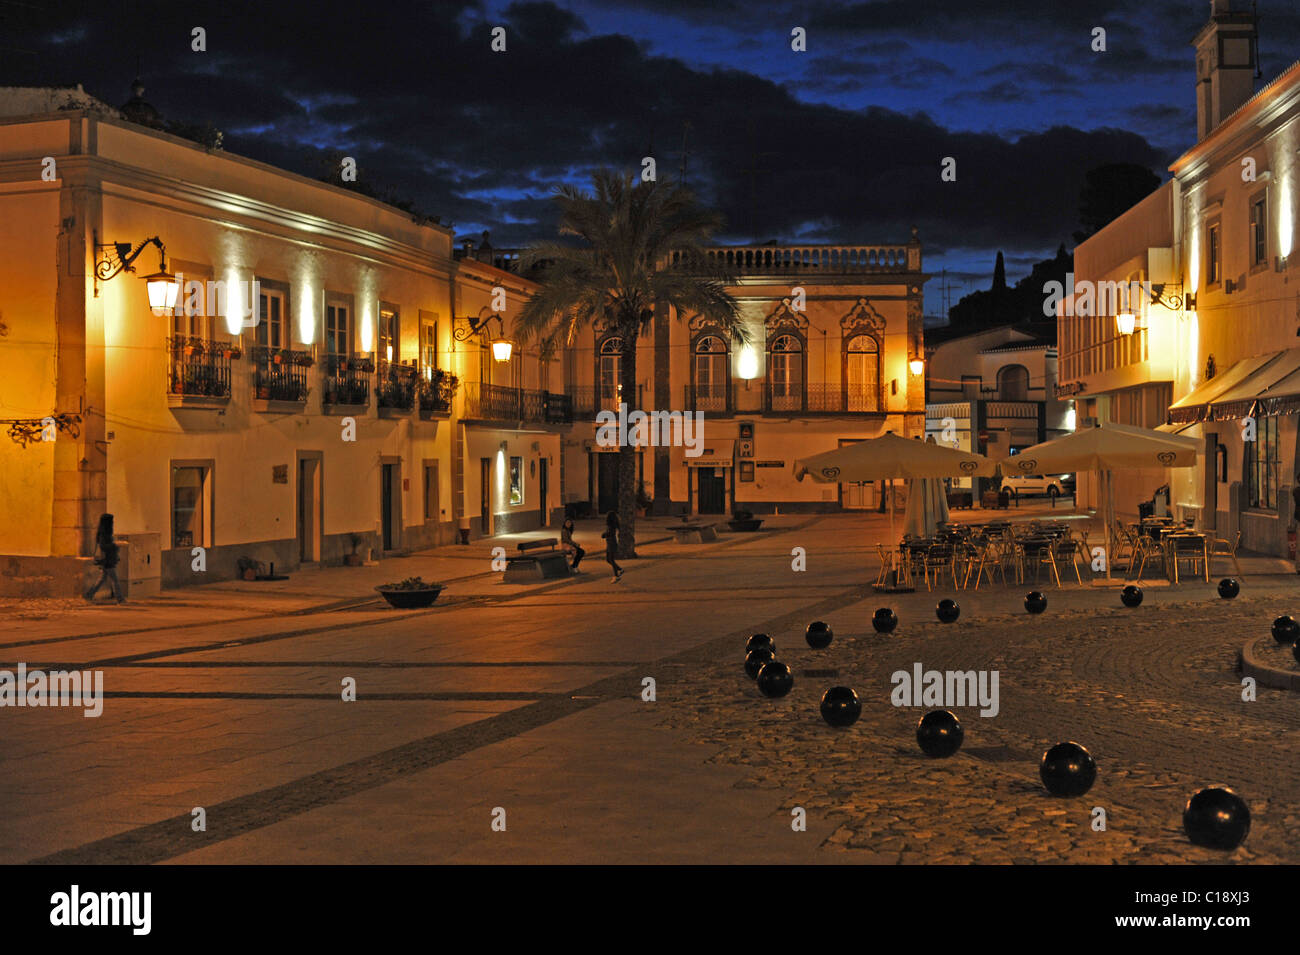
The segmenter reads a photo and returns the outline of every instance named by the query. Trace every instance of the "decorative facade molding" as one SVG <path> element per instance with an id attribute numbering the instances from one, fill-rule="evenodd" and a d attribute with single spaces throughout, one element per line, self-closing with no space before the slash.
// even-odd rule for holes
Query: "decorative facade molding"
<path id="1" fill-rule="evenodd" d="M 809 326 L 809 321 L 805 313 L 794 311 L 791 307 L 790 299 L 786 298 L 767 315 L 764 321 L 768 339 L 770 339 L 781 331 L 792 328 L 798 332 L 803 338 Z"/>
<path id="2" fill-rule="evenodd" d="M 883 333 L 886 327 L 886 320 L 867 298 L 859 298 L 855 304 L 840 320 L 842 335 L 846 335 L 852 330 L 863 330 L 868 331 L 878 337 Z"/>

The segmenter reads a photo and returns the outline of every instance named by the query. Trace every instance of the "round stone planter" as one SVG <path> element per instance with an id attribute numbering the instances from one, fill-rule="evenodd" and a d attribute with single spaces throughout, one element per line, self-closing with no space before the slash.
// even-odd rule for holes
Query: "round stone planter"
<path id="1" fill-rule="evenodd" d="M 410 589 L 394 589 L 381 586 L 375 588 L 394 609 L 414 609 L 427 607 L 436 601 L 443 588 L 439 585 L 416 590 Z"/>

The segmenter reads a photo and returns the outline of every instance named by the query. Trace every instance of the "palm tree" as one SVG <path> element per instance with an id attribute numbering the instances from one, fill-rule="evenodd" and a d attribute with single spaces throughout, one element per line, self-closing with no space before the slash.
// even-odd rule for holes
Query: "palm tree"
<path id="1" fill-rule="evenodd" d="M 677 184 L 635 181 L 634 176 L 602 169 L 593 174 L 594 196 L 570 186 L 559 187 L 555 198 L 560 210 L 560 235 L 576 237 L 577 243 L 549 242 L 532 247 L 521 259 L 524 271 L 537 265 L 540 288 L 524 305 L 515 324 L 522 340 L 538 339 L 543 358 L 552 357 L 559 348 L 573 346 L 582 330 L 602 320 L 621 338 L 620 394 L 635 408 L 637 379 L 636 349 L 639 336 L 646 331 L 657 309 L 674 308 L 679 318 L 684 314 L 700 315 L 743 342 L 749 339 L 738 317 L 738 303 L 725 289 L 736 280 L 699 254 L 721 223 L 720 216 L 699 206 L 691 193 Z M 620 557 L 635 557 L 636 449 L 628 444 L 619 449 Z M 677 264 L 669 264 L 673 252 L 681 253 Z"/>

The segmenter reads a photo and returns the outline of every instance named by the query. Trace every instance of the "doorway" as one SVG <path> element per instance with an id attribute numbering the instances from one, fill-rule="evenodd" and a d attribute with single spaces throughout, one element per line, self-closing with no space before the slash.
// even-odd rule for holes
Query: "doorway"
<path id="1" fill-rule="evenodd" d="M 298 461 L 297 494 L 298 505 L 296 518 L 299 559 L 301 563 L 320 561 L 323 505 L 321 491 L 321 461 L 319 456 L 305 457 L 301 452 Z"/>
<path id="2" fill-rule="evenodd" d="M 617 453 L 603 452 L 595 455 L 598 465 L 598 510 L 602 515 L 618 509 L 619 495 L 619 464 L 621 455 Z"/>
<path id="3" fill-rule="evenodd" d="M 395 550 L 400 544 L 400 523 L 401 519 L 400 496 L 400 462 L 381 463 L 381 545 L 383 551 Z"/>
<path id="4" fill-rule="evenodd" d="M 549 525 L 548 499 L 548 461 L 544 458 L 538 458 L 538 468 L 537 491 L 539 498 L 539 526 L 545 527 Z"/>
<path id="5" fill-rule="evenodd" d="M 492 462 L 491 458 L 480 458 L 480 527 L 482 536 L 490 536 L 492 531 L 490 518 L 491 510 L 491 484 Z"/>
<path id="6" fill-rule="evenodd" d="M 424 504 L 424 517 L 426 528 L 431 524 L 432 528 L 426 531 L 432 536 L 430 542 L 432 546 L 441 546 L 441 521 L 439 467 L 437 462 L 424 464 L 423 500 Z"/>
<path id="7" fill-rule="evenodd" d="M 698 476 L 698 513 L 703 514 L 722 514 L 726 512 L 726 483 L 722 468 L 701 467 L 695 469 Z"/>

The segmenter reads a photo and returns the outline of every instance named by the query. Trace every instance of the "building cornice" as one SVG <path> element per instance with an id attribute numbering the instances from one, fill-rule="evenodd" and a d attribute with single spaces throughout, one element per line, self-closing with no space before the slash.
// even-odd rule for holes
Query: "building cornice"
<path id="1" fill-rule="evenodd" d="M 1210 162 L 1212 157 L 1222 151 L 1236 152 L 1230 147 L 1236 137 L 1251 135 L 1254 130 L 1267 125 L 1295 106 L 1300 98 L 1300 59 L 1299 59 L 1227 117 L 1203 139 L 1184 153 L 1168 167 L 1175 177 L 1183 178 Z"/>

